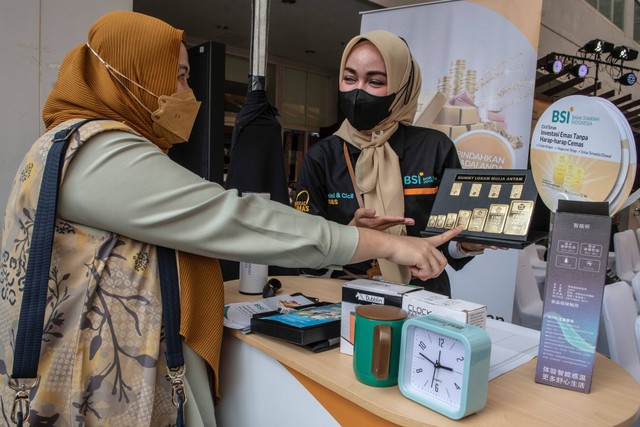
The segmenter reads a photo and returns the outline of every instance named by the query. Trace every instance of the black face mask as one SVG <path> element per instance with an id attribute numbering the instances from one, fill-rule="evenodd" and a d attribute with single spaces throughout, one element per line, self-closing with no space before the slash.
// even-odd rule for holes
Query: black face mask
<path id="1" fill-rule="evenodd" d="M 350 124 L 359 131 L 370 130 L 391 114 L 390 108 L 396 95 L 394 94 L 383 96 L 374 96 L 361 89 L 355 89 L 347 92 L 339 92 L 340 107 Z"/>

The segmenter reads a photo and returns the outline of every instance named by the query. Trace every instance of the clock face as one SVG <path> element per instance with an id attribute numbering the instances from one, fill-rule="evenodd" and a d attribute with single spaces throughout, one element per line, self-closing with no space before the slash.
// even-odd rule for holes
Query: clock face
<path id="1" fill-rule="evenodd" d="M 463 395 L 465 360 L 466 353 L 464 343 L 450 336 L 418 327 L 410 327 L 407 339 L 407 353 L 411 354 L 409 381 L 412 388 L 456 409 L 460 407 Z"/>
<path id="2" fill-rule="evenodd" d="M 489 335 L 484 329 L 450 320 L 436 315 L 428 315 L 407 319 L 403 325 L 398 385 L 403 395 L 427 407 L 453 419 L 459 419 L 482 409 L 486 405 L 490 364 L 491 342 Z"/>

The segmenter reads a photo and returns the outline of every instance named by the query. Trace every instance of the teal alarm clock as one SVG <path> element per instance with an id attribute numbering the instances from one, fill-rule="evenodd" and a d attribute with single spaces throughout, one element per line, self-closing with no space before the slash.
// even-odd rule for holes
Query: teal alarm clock
<path id="1" fill-rule="evenodd" d="M 459 419 L 481 410 L 486 405 L 490 362 L 491 344 L 490 337 L 484 329 L 433 315 L 407 319 L 402 328 L 398 382 L 400 390 L 404 396 L 415 401 L 452 419 Z"/>

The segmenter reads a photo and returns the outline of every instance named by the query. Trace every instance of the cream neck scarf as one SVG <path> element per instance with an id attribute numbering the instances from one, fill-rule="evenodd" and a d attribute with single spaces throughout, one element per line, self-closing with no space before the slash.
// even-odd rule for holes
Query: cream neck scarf
<path id="1" fill-rule="evenodd" d="M 386 66 L 388 94 L 396 94 L 389 116 L 376 125 L 370 132 L 358 132 L 346 119 L 335 134 L 362 151 L 355 166 L 356 181 L 363 194 L 365 207 L 375 209 L 377 215 L 397 215 L 404 216 L 404 199 L 402 179 L 398 157 L 388 143 L 389 139 L 398 128 L 399 124 L 411 125 L 417 109 L 417 102 L 421 86 L 421 75 L 419 67 L 413 58 L 407 45 L 400 37 L 387 31 L 375 30 L 356 37 L 349 42 L 343 53 L 340 70 L 344 70 L 346 61 L 351 51 L 356 44 L 364 40 L 371 42 L 380 53 Z M 383 276 L 387 280 L 400 283 L 408 283 L 411 277 L 409 268 L 378 259 Z M 402 226 L 395 226 L 386 231 L 392 234 L 406 234 L 406 228 Z"/>

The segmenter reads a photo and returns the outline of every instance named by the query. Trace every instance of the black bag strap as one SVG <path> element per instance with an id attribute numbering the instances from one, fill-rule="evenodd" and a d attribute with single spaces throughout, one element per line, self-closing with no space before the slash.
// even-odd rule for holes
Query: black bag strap
<path id="1" fill-rule="evenodd" d="M 25 279 L 25 283 L 14 352 L 14 360 L 12 378 L 17 379 L 37 379 L 37 371 L 40 355 L 45 310 L 56 213 L 59 184 L 63 161 L 71 135 L 80 127 L 86 123 L 97 119 L 91 118 L 76 123 L 67 128 L 56 133 L 46 159 L 35 217 L 31 244 Z"/>
<path id="2" fill-rule="evenodd" d="M 16 392 L 11 417 L 12 421 L 20 426 L 29 418 L 29 390 L 37 386 L 39 379 L 37 374 L 41 348 L 50 267 L 60 178 L 65 155 L 71 136 L 83 125 L 98 118 L 89 118 L 76 123 L 56 133 L 46 159 L 35 217 L 19 320 L 14 351 L 14 361 L 10 385 Z M 184 366 L 181 339 L 179 333 L 180 323 L 180 303 L 175 251 L 165 248 L 158 247 L 158 258 L 160 275 L 163 311 L 163 318 L 167 348 L 166 357 L 169 374 L 173 387 L 172 401 L 178 408 L 177 426 L 183 426 L 183 405 L 187 402 L 183 384 Z M 31 386 L 17 381 L 26 379 L 35 379 Z"/>
<path id="3" fill-rule="evenodd" d="M 13 368 L 9 384 L 16 392 L 11 414 L 12 421 L 20 426 L 29 419 L 30 408 L 28 391 L 36 387 L 39 381 L 37 375 L 41 346 L 51 257 L 60 177 L 64 159 L 71 135 L 84 124 L 96 118 L 91 118 L 76 123 L 67 128 L 55 133 L 46 161 L 34 221 L 32 238 L 28 261 L 14 352 Z M 36 379 L 31 385 L 17 382 L 25 379 Z"/>
<path id="4" fill-rule="evenodd" d="M 184 427 L 183 407 L 187 400 L 183 378 L 185 372 L 182 348 L 182 340 L 179 333 L 180 325 L 180 301 L 178 276 L 175 250 L 160 246 L 156 246 L 161 287 L 162 307 L 166 346 L 165 356 L 167 364 L 167 372 L 172 385 L 172 403 L 178 408 L 177 427 Z"/>

